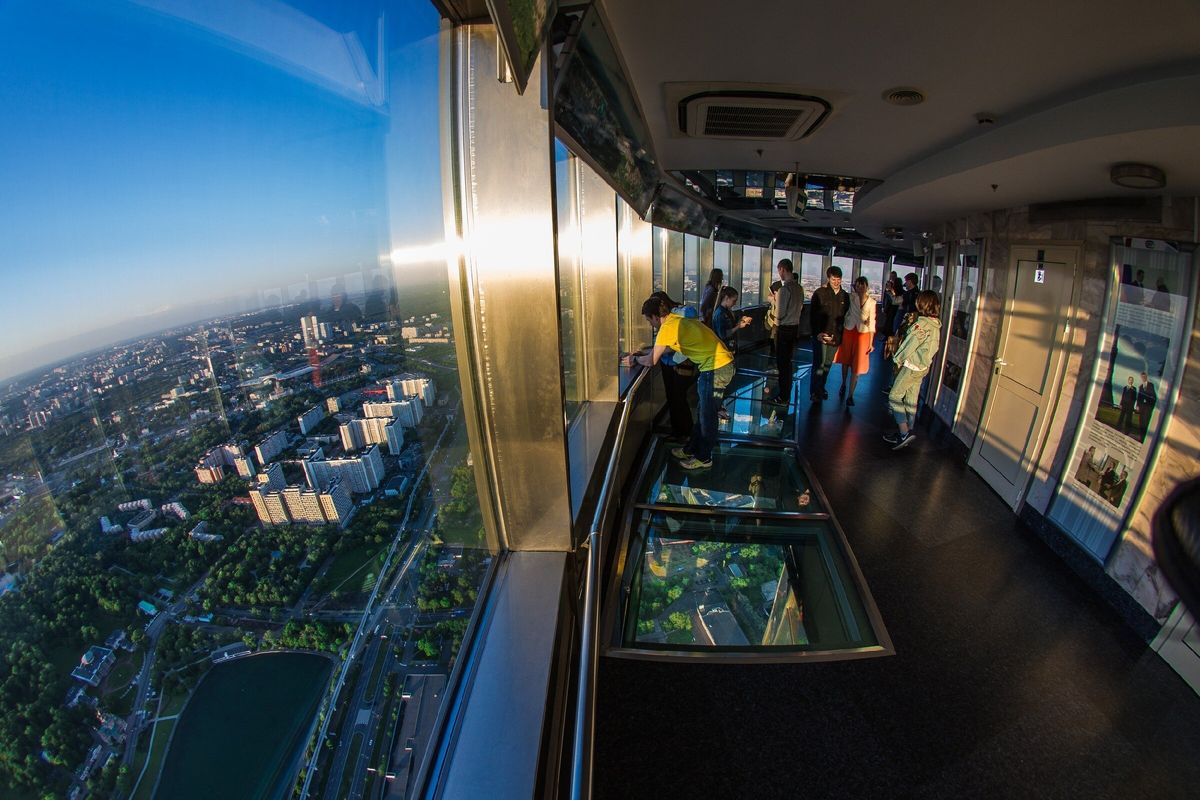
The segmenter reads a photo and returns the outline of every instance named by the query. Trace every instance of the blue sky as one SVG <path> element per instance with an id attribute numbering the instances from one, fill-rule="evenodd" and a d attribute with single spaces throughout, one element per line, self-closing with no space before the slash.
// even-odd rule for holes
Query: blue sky
<path id="1" fill-rule="evenodd" d="M 426 0 L 354 4 L 267 0 L 238 0 L 224 4 L 177 0 L 23 1 L 0 3 L 0 119 L 0 268 L 8 287 L 0 297 L 0 377 L 103 343 L 80 334 L 100 330 L 99 339 L 119 338 L 241 308 L 271 289 L 358 271 L 369 277 L 390 249 L 442 239 L 437 103 L 437 14 Z M 378 16 L 386 20 L 386 93 L 373 98 L 345 74 L 378 74 Z M 397 277 L 400 284 L 419 278 L 444 280 L 444 270 L 431 265 Z"/>

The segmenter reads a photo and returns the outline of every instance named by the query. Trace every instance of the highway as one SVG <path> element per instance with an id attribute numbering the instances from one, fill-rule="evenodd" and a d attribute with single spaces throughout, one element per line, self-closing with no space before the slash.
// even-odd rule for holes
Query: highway
<path id="1" fill-rule="evenodd" d="M 421 516 L 420 535 L 416 531 L 418 526 L 414 526 L 414 535 L 410 537 L 408 554 L 392 583 L 383 594 L 384 600 L 377 609 L 375 604 L 383 585 L 382 581 L 377 582 L 364 609 L 356 632 L 326 704 L 328 710 L 315 741 L 322 742 L 327 738 L 330 721 L 340 693 L 345 683 L 348 671 L 360 649 L 365 644 L 364 639 L 379 621 L 387 604 L 386 599 L 391 596 L 427 542 L 429 516 L 433 511 L 435 504 L 431 495 Z M 391 546 L 388 555 L 380 572 L 381 576 L 388 573 L 404 532 L 408 527 L 413 502 L 416 497 L 415 493 L 410 495 L 408 510 Z M 313 748 L 313 755 L 305 765 L 305 776 L 300 795 L 301 799 L 309 797 L 312 784 L 323 748 L 318 746 Z M 413 485 L 418 486 L 427 473 L 447 433 L 453 427 L 450 421 L 445 425 Z M 338 750 L 342 749 L 344 743 L 338 742 Z M 370 675 L 364 669 L 362 674 Z"/>

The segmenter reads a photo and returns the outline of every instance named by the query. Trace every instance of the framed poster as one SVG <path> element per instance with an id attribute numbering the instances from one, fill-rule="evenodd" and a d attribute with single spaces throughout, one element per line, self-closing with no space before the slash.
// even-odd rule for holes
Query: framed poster
<path id="1" fill-rule="evenodd" d="M 970 355 L 973 349 L 983 253 L 983 244 L 981 240 L 963 239 L 959 243 L 946 294 L 943 298 L 943 325 L 945 329 L 945 342 L 942 353 L 934 408 L 939 417 L 953 429 L 962 397 L 966 390 L 966 378 Z"/>
<path id="2" fill-rule="evenodd" d="M 1113 238 L 1111 249 L 1111 266 L 1097 354 L 1087 398 L 1069 459 L 1047 516 L 1101 563 L 1106 560 L 1137 498 L 1148 466 L 1153 460 L 1180 381 L 1193 319 L 1196 275 L 1194 246 L 1153 239 Z"/>

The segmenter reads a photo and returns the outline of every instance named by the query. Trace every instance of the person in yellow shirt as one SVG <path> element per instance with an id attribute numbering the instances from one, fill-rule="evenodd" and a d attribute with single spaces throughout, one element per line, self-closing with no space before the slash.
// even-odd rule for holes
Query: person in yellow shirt
<path id="1" fill-rule="evenodd" d="M 650 367 L 658 363 L 668 349 L 678 352 L 697 365 L 699 372 L 697 387 L 699 398 L 697 413 L 698 419 L 687 444 L 671 451 L 675 457 L 682 459 L 681 466 L 687 469 L 697 469 L 712 466 L 712 453 L 717 438 L 718 416 L 725 390 L 735 375 L 734 356 L 712 330 L 700 321 L 672 313 L 662 299 L 652 296 L 643 304 L 642 313 L 651 327 L 658 330 L 653 351 L 643 355 L 631 354 L 623 359 L 626 366 L 640 365 Z"/>

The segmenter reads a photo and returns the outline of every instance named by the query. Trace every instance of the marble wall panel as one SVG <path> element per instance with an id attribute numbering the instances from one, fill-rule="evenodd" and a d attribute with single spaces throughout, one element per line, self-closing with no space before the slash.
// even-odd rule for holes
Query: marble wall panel
<path id="1" fill-rule="evenodd" d="M 1197 241 L 1196 198 L 1172 198 L 1163 210 L 1162 224 L 1100 221 L 1073 221 L 1030 225 L 1027 207 L 1000 210 L 950 221 L 931 232 L 935 241 L 955 241 L 960 238 L 982 237 L 987 239 L 976 336 L 955 434 L 968 446 L 974 441 L 983 415 L 1002 323 L 1007 288 L 1009 255 L 1013 243 L 1033 241 L 1083 241 L 1082 257 L 1076 275 L 1076 293 L 1062 388 L 1027 497 L 1031 506 L 1044 514 L 1052 502 L 1082 414 L 1096 356 L 1102 311 L 1108 287 L 1111 236 L 1126 236 Z M 1149 542 L 1150 518 L 1177 482 L 1200 475 L 1200 306 L 1199 302 L 1183 385 L 1159 455 L 1109 565 L 1107 573 L 1157 619 L 1166 620 L 1177 600 L 1160 576 Z"/>

